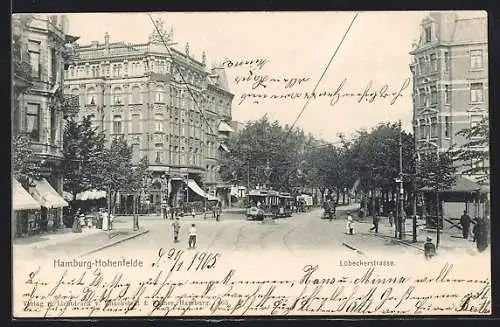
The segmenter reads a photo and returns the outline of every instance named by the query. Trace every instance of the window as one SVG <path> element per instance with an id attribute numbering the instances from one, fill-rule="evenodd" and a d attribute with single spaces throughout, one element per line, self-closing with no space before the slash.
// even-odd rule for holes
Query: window
<path id="1" fill-rule="evenodd" d="M 471 118 L 471 128 L 475 127 L 475 126 L 479 125 L 479 124 L 482 120 L 483 117 L 480 115 L 472 115 Z"/>
<path id="2" fill-rule="evenodd" d="M 430 57 L 431 71 L 433 72 L 437 72 L 438 68 L 437 63 L 437 59 L 436 54 L 431 54 Z"/>
<path id="3" fill-rule="evenodd" d="M 140 133 L 140 115 L 138 114 L 133 114 L 131 115 L 132 133 Z"/>
<path id="4" fill-rule="evenodd" d="M 437 117 L 432 117 L 431 120 L 431 137 L 434 138 L 438 137 L 438 132 Z"/>
<path id="5" fill-rule="evenodd" d="M 450 104 L 450 96 L 451 98 L 450 89 L 450 85 L 444 85 L 444 103 L 446 104 Z"/>
<path id="6" fill-rule="evenodd" d="M 30 40 L 28 50 L 30 58 L 30 62 L 32 70 L 32 75 L 31 73 L 32 78 L 34 78 L 39 79 L 41 75 L 40 68 L 41 70 L 40 63 L 40 42 Z"/>
<path id="7" fill-rule="evenodd" d="M 470 90 L 470 98 L 471 102 L 475 103 L 478 102 L 483 102 L 483 83 L 471 83 Z"/>
<path id="8" fill-rule="evenodd" d="M 162 114 L 155 114 L 155 131 L 158 132 L 163 132 L 163 122 L 164 118 Z"/>
<path id="9" fill-rule="evenodd" d="M 85 77 L 89 77 L 90 75 L 90 68 L 87 64 L 87 66 L 85 66 Z"/>
<path id="10" fill-rule="evenodd" d="M 437 104 L 437 90 L 436 86 L 431 86 L 431 104 Z"/>
<path id="11" fill-rule="evenodd" d="M 115 115 L 113 118 L 113 133 L 116 134 L 121 134 L 122 132 L 122 119 L 121 115 Z"/>
<path id="12" fill-rule="evenodd" d="M 178 146 L 174 146 L 173 158 L 173 162 L 174 164 L 178 164 Z"/>
<path id="13" fill-rule="evenodd" d="M 33 104 L 29 103 L 27 107 L 26 120 L 26 131 L 29 135 L 31 139 L 35 141 L 39 141 L 40 139 L 40 105 L 38 104 Z"/>
<path id="14" fill-rule="evenodd" d="M 89 88 L 87 92 L 88 94 L 88 104 L 91 105 L 96 105 L 96 92 L 95 88 L 91 87 L 92 88 Z"/>
<path id="15" fill-rule="evenodd" d="M 426 129 L 426 121 L 423 119 L 421 119 L 419 123 L 419 125 L 420 133 L 419 131 L 420 139 L 425 139 L 427 138 Z"/>
<path id="16" fill-rule="evenodd" d="M 132 158 L 133 162 L 138 162 L 140 159 L 140 151 L 139 144 L 132 144 L 131 146 Z"/>
<path id="17" fill-rule="evenodd" d="M 431 42 L 432 38 L 431 30 L 431 26 L 428 26 L 424 28 L 424 31 L 425 43 L 427 43 Z"/>
<path id="18" fill-rule="evenodd" d="M 53 109 L 51 109 L 50 112 L 50 127 L 51 135 L 50 133 L 51 144 L 55 144 L 56 142 L 56 134 L 58 129 L 57 110 Z"/>
<path id="19" fill-rule="evenodd" d="M 52 84 L 53 84 L 57 83 L 58 71 L 57 56 L 56 51 L 53 47 L 51 50 L 51 80 Z"/>
<path id="20" fill-rule="evenodd" d="M 156 143 L 155 146 L 156 155 L 155 162 L 158 163 L 162 163 L 163 161 L 163 144 L 161 143 Z"/>
<path id="21" fill-rule="evenodd" d="M 425 69 L 425 59 L 422 57 L 421 56 L 418 60 L 419 73 L 422 74 L 424 74 L 426 72 Z"/>
<path id="22" fill-rule="evenodd" d="M 123 104 L 122 97 L 122 91 L 120 87 L 115 87 L 113 91 L 113 104 L 115 105 L 119 105 Z"/>
<path id="23" fill-rule="evenodd" d="M 164 102 L 164 97 L 163 95 L 164 91 L 162 87 L 158 87 L 156 88 L 155 97 L 155 102 L 161 103 Z"/>
<path id="24" fill-rule="evenodd" d="M 75 71 L 74 67 L 70 67 L 70 76 L 72 79 L 75 75 Z"/>
<path id="25" fill-rule="evenodd" d="M 158 72 L 161 74 L 165 73 L 165 62 L 161 60 L 161 61 L 158 62 Z"/>
<path id="26" fill-rule="evenodd" d="M 134 104 L 139 104 L 141 101 L 141 92 L 140 87 L 136 86 L 135 85 L 132 89 L 132 101 L 130 101 Z"/>
<path id="27" fill-rule="evenodd" d="M 482 51 L 480 50 L 472 50 L 470 53 L 470 68 L 473 69 L 478 69 L 483 67 L 482 56 Z"/>
<path id="28" fill-rule="evenodd" d="M 450 117 L 446 116 L 445 117 L 445 137 L 450 137 L 451 133 L 451 126 Z"/>

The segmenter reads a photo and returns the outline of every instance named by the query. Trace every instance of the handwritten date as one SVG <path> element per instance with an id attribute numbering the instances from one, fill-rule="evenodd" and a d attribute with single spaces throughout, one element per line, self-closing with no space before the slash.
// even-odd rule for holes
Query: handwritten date
<path id="1" fill-rule="evenodd" d="M 158 252 L 157 259 L 151 266 L 156 267 L 166 264 L 170 266 L 170 271 L 202 271 L 215 268 L 217 261 L 217 259 L 221 257 L 221 253 L 201 252 L 196 252 L 194 255 L 188 254 L 183 250 L 172 248 L 166 251 L 164 248 L 160 248 Z"/>

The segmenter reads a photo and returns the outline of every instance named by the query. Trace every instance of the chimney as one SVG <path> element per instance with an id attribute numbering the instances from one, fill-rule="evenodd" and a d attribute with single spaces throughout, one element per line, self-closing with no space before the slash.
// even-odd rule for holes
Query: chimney
<path id="1" fill-rule="evenodd" d="M 206 63 L 206 55 L 205 51 L 203 51 L 202 56 L 202 63 L 205 67 Z"/>
<path id="2" fill-rule="evenodd" d="M 99 42 L 97 41 L 91 41 L 91 44 L 92 48 L 97 48 L 99 44 Z"/>
<path id="3" fill-rule="evenodd" d="M 104 38 L 106 47 L 109 47 L 109 36 L 108 32 L 106 32 Z"/>

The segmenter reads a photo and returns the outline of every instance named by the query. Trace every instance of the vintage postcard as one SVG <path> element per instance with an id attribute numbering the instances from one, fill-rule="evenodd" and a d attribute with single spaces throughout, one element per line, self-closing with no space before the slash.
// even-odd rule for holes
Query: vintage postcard
<path id="1" fill-rule="evenodd" d="M 12 178 L 13 318 L 124 317 L 174 316 L 235 317 L 248 316 L 491 315 L 488 60 L 487 13 L 479 11 L 403 11 L 395 12 L 175 12 L 14 14 L 12 22 Z"/>

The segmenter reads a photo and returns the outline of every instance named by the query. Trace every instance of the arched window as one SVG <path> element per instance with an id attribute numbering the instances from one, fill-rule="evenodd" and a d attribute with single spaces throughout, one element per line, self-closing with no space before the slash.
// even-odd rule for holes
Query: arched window
<path id="1" fill-rule="evenodd" d="M 131 103 L 135 104 L 139 104 L 141 101 L 141 91 L 140 87 L 137 86 L 133 86 L 135 87 L 132 87 L 132 99 Z"/>
<path id="2" fill-rule="evenodd" d="M 96 105 L 96 89 L 92 87 L 87 90 L 87 104 L 90 105 Z"/>
<path id="3" fill-rule="evenodd" d="M 155 97 L 155 102 L 162 103 L 164 102 L 164 89 L 162 87 L 158 87 L 156 88 Z"/>
<path id="4" fill-rule="evenodd" d="M 164 119 L 163 114 L 155 114 L 155 131 L 158 132 L 163 132 L 163 121 Z"/>
<path id="5" fill-rule="evenodd" d="M 115 87 L 113 90 L 113 104 L 115 105 L 119 105 L 123 104 L 123 101 L 122 96 L 123 98 L 122 89 L 119 87 Z"/>
<path id="6" fill-rule="evenodd" d="M 113 118 L 113 133 L 116 134 L 120 134 L 123 132 L 122 125 L 122 119 L 121 115 L 114 115 Z"/>

